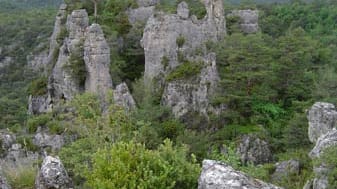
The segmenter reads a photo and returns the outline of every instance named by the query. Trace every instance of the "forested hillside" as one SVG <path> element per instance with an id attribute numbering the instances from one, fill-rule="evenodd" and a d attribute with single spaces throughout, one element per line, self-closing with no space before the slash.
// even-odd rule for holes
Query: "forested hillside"
<path id="1" fill-rule="evenodd" d="M 45 155 L 58 156 L 63 163 L 60 177 L 65 182 L 57 181 L 57 188 L 161 188 L 208 189 L 199 177 L 205 170 L 201 163 L 206 159 L 221 161 L 248 175 L 287 189 L 299 189 L 311 184 L 312 189 L 323 189 L 318 183 L 323 178 L 327 188 L 336 188 L 337 163 L 334 157 L 337 150 L 334 142 L 335 130 L 337 119 L 337 109 L 332 105 L 337 103 L 337 2 L 328 0 L 298 1 L 229 1 L 210 0 L 209 5 L 197 0 L 185 0 L 186 4 L 179 0 L 97 0 L 65 0 L 66 5 L 57 10 L 62 1 L 30 0 L 21 1 L 0 0 L 0 130 L 0 156 L 3 160 L 0 171 L 0 181 L 3 174 L 12 188 L 41 188 L 44 182 L 34 183 L 36 178 L 43 179 L 43 168 L 35 179 L 36 172 L 47 163 Z M 316 168 L 325 164 L 327 171 L 317 172 Z M 13 156 L 15 150 L 23 154 Z M 328 138 L 330 142 L 324 143 L 324 138 Z M 14 144 L 20 145 L 14 150 Z M 96 16 L 94 2 L 97 6 Z"/>

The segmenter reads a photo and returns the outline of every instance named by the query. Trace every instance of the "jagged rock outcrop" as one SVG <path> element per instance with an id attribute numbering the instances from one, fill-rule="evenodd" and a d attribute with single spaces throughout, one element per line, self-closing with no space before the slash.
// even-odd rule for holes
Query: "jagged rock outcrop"
<path id="1" fill-rule="evenodd" d="M 316 142 L 319 137 L 325 134 L 330 131 L 337 126 L 337 110 L 333 104 L 321 102 L 316 102 L 310 109 L 307 114 L 308 122 L 309 120 L 309 126 L 308 130 L 309 140 L 314 143 Z"/>
<path id="2" fill-rule="evenodd" d="M 316 102 L 308 112 L 307 116 L 309 123 L 309 130 L 308 134 L 309 138 L 312 142 L 316 142 L 314 147 L 308 155 L 313 159 L 319 159 L 323 152 L 328 148 L 337 145 L 337 131 L 335 127 L 337 122 L 336 115 L 337 111 L 334 105 L 328 103 Z M 329 188 L 329 184 L 328 175 L 332 170 L 323 163 L 319 165 L 315 165 L 313 169 L 315 174 L 315 178 L 308 181 L 304 187 L 304 189 L 325 189 Z"/>
<path id="3" fill-rule="evenodd" d="M 66 4 L 62 4 L 60 7 L 55 20 L 54 29 L 51 37 L 50 40 L 49 50 L 47 60 L 47 65 L 54 66 L 49 64 L 53 64 L 58 54 L 58 50 L 61 44 L 59 44 L 59 40 L 62 36 L 62 32 L 65 32 L 64 25 L 66 24 L 67 14 L 67 6 Z"/>
<path id="4" fill-rule="evenodd" d="M 223 4 L 222 0 L 205 0 L 202 2 L 206 5 L 207 14 L 202 20 L 198 20 L 194 15 L 190 17 L 188 6 L 184 1 L 178 5 L 177 14 L 167 14 L 159 12 L 149 18 L 145 28 L 142 40 L 142 46 L 144 47 L 145 59 L 145 69 L 144 76 L 146 85 L 153 84 L 155 88 L 163 88 L 162 100 L 162 104 L 171 108 L 175 116 L 180 118 L 192 112 L 196 112 L 208 118 L 208 113 L 219 115 L 221 108 L 213 107 L 210 103 L 211 94 L 214 94 L 219 78 L 216 66 L 215 55 L 212 53 L 208 54 L 204 52 L 204 46 L 206 41 L 216 41 L 224 36 L 226 32 Z M 167 82 L 165 77 L 187 61 L 193 64 L 200 63 L 202 68 L 193 78 L 189 80 L 185 78 Z M 198 49 L 202 51 L 198 56 L 195 51 Z"/>
<path id="5" fill-rule="evenodd" d="M 4 152 L 5 151 L 9 150 L 11 147 L 16 141 L 16 136 L 14 134 L 4 130 L 1 130 L 0 133 L 0 139 L 1 149 L 0 151 Z M 1 155 L 3 155 L 2 153 Z"/>
<path id="6" fill-rule="evenodd" d="M 333 146 L 337 145 L 337 130 L 333 129 L 327 133 L 318 138 L 318 139 L 315 146 L 308 155 L 313 159 L 320 158 L 320 156 L 324 151 L 326 149 L 332 146 Z M 326 189 L 329 187 L 328 174 L 331 170 L 323 163 L 324 164 L 317 165 L 313 168 L 315 174 L 315 178 L 307 183 L 305 187 L 309 189 Z"/>
<path id="7" fill-rule="evenodd" d="M 105 101 L 108 90 L 112 90 L 112 80 L 109 72 L 110 60 L 110 49 L 104 37 L 103 32 L 101 28 L 98 24 L 93 24 L 87 29 L 87 33 L 85 38 L 84 47 L 84 60 L 86 68 L 86 72 L 85 91 L 88 92 L 98 94 L 101 100 L 101 101 Z"/>
<path id="8" fill-rule="evenodd" d="M 254 135 L 247 135 L 243 136 L 239 145 L 237 149 L 237 152 L 240 156 L 241 162 L 244 164 L 248 163 L 259 164 L 267 163 L 271 161 L 272 159 L 272 155 L 271 151 L 267 142 L 261 139 Z"/>
<path id="9" fill-rule="evenodd" d="M 231 167 L 223 163 L 211 160 L 203 160 L 202 171 L 198 181 L 198 189 L 255 189 L 280 189 L 282 188 L 264 182 L 260 180 L 252 178 L 241 172 L 235 170 Z"/>
<path id="10" fill-rule="evenodd" d="M 259 15 L 258 10 L 252 10 L 248 9 L 246 10 L 234 10 L 227 16 L 231 16 L 238 17 L 239 19 L 239 24 L 241 31 L 247 34 L 251 33 L 255 33 L 258 32 L 259 28 L 258 21 Z"/>
<path id="11" fill-rule="evenodd" d="M 332 146 L 337 145 L 337 130 L 335 129 L 334 129 L 323 135 L 319 138 L 318 139 L 316 143 L 314 148 L 313 148 L 309 154 L 310 157 L 313 158 L 319 158 L 322 152 L 327 148 Z"/>
<path id="12" fill-rule="evenodd" d="M 223 2 L 220 0 L 205 0 L 204 3 L 207 10 L 207 14 L 203 20 L 197 20 L 195 16 L 186 18 L 187 6 L 180 4 L 180 8 L 178 14 L 174 14 L 156 13 L 156 15 L 152 15 L 147 22 L 141 43 L 144 49 L 145 57 L 145 70 L 144 75 L 145 79 L 153 80 L 154 79 L 163 79 L 160 77 L 162 74 L 166 75 L 170 69 L 171 70 L 181 64 L 178 60 L 178 50 L 187 57 L 194 52 L 195 49 L 200 47 L 207 41 L 215 41 L 225 35 L 226 31 L 223 6 Z M 177 46 L 177 39 L 179 37 L 184 39 L 184 43 L 181 48 Z M 168 65 L 163 65 L 162 62 L 163 57 L 168 57 Z M 181 17 L 183 14 L 183 20 Z"/>
<path id="13" fill-rule="evenodd" d="M 117 86 L 116 87 L 114 91 L 113 90 L 114 103 L 119 106 L 125 108 L 126 111 L 130 111 L 135 109 L 136 108 L 136 104 L 132 96 L 129 91 L 128 87 L 125 82 Z"/>
<path id="14" fill-rule="evenodd" d="M 86 29 L 89 24 L 89 19 L 86 10 L 74 10 L 67 18 L 66 28 L 69 35 L 65 39 L 62 46 L 59 51 L 59 55 L 56 64 L 53 69 L 52 74 L 49 78 L 48 88 L 49 92 L 53 99 L 59 100 L 60 99 L 70 100 L 77 94 L 84 90 L 81 84 L 77 75 L 73 75 L 70 67 L 68 66 L 74 61 L 83 61 L 83 46 L 85 38 Z"/>
<path id="15" fill-rule="evenodd" d="M 40 96 L 34 96 L 30 95 L 28 101 L 28 113 L 31 115 L 39 114 L 44 113 L 51 112 L 53 106 L 51 96 L 47 94 L 48 95 Z"/>
<path id="16" fill-rule="evenodd" d="M 285 161 L 276 163 L 275 166 L 275 170 L 271 177 L 273 181 L 283 181 L 281 180 L 287 178 L 292 174 L 299 174 L 300 170 L 300 162 L 297 160 L 288 160 L 290 161 Z"/>
<path id="17" fill-rule="evenodd" d="M 58 157 L 47 156 L 43 161 L 41 168 L 37 175 L 35 183 L 35 188 L 38 189 L 50 189 L 54 188 L 61 189 L 67 189 L 72 188 L 72 182 L 61 161 Z"/>
<path id="18" fill-rule="evenodd" d="M 202 69 L 200 74 L 198 74 L 192 79 L 188 81 L 184 80 L 178 80 L 167 83 L 164 90 L 162 98 L 162 104 L 165 106 L 171 107 L 173 114 L 177 117 L 181 117 L 190 112 L 198 112 L 203 115 L 207 117 L 210 112 L 216 115 L 219 115 L 222 109 L 213 107 L 210 102 L 210 97 L 214 94 L 219 78 L 216 66 L 215 53 L 210 53 L 207 58 L 203 60 L 204 68 Z"/>
<path id="19" fill-rule="evenodd" d="M 153 15 L 155 11 L 155 5 L 160 1 L 158 0 L 137 0 L 138 7 L 136 8 L 129 8 L 126 12 L 127 16 L 128 14 L 128 19 L 130 23 L 130 24 L 134 25 L 137 23 L 143 23 L 145 24 L 149 17 Z"/>

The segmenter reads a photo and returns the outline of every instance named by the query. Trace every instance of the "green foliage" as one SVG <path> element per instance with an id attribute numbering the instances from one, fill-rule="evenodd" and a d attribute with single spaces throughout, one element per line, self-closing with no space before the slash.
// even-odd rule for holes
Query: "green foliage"
<path id="1" fill-rule="evenodd" d="M 10 166 L 2 165 L 2 169 L 7 179 L 9 184 L 12 188 L 25 189 L 33 189 L 35 186 L 35 180 L 37 169 L 37 168 L 32 165 L 18 165 L 14 167 Z"/>
<path id="2" fill-rule="evenodd" d="M 33 142 L 31 137 L 27 136 L 22 136 L 18 138 L 17 137 L 17 142 L 22 145 L 23 148 L 28 151 L 37 152 L 39 149 Z"/>
<path id="3" fill-rule="evenodd" d="M 32 117 L 27 120 L 27 128 L 29 133 L 34 133 L 36 132 L 38 127 L 42 127 L 46 126 L 49 121 L 51 121 L 52 118 L 50 114 L 43 114 L 41 115 Z"/>
<path id="4" fill-rule="evenodd" d="M 234 33 L 237 33 L 241 31 L 240 28 L 240 17 L 236 16 L 227 16 L 226 19 L 226 25 L 228 34 L 230 35 Z"/>
<path id="5" fill-rule="evenodd" d="M 80 41 L 78 45 L 74 48 L 75 50 L 70 53 L 70 57 L 67 64 L 64 65 L 64 68 L 70 73 L 73 78 L 77 79 L 80 85 L 80 86 L 84 86 L 85 81 L 87 72 L 86 71 L 85 63 L 83 58 L 84 46 L 84 41 Z"/>
<path id="6" fill-rule="evenodd" d="M 180 49 L 185 43 L 185 38 L 184 37 L 180 35 L 180 36 L 177 37 L 176 42 L 177 45 Z"/>
<path id="7" fill-rule="evenodd" d="M 167 75 L 166 79 L 167 81 L 171 81 L 183 79 L 188 79 L 199 74 L 200 74 L 202 68 L 202 64 L 198 62 L 185 61 L 185 62 L 177 67 Z"/>
<path id="8" fill-rule="evenodd" d="M 31 82 L 28 86 L 27 92 L 32 95 L 34 96 L 38 96 L 45 95 L 47 92 L 47 81 L 48 81 L 46 77 L 40 77 L 36 79 Z"/>
<path id="9" fill-rule="evenodd" d="M 204 18 L 207 12 L 206 13 L 206 9 L 204 5 L 201 1 L 197 0 L 186 0 L 184 1 L 188 4 L 190 12 L 190 15 L 194 15 L 199 19 L 200 19 Z M 160 0 L 156 7 L 157 10 L 161 10 L 168 13 L 176 13 L 177 7 L 177 5 L 183 0 Z"/>
<path id="10" fill-rule="evenodd" d="M 170 59 L 169 61 L 169 58 L 167 56 L 163 56 L 162 59 L 162 61 L 161 62 L 164 67 L 165 70 L 167 67 L 168 67 Z"/>
<path id="11" fill-rule="evenodd" d="M 131 141 L 127 143 L 122 142 L 114 144 L 110 149 L 99 150 L 94 156 L 94 162 L 92 170 L 88 176 L 88 185 L 93 188 L 136 188 L 134 187 L 145 188 L 195 188 L 197 184 L 197 178 L 200 170 L 199 166 L 192 161 L 191 163 L 186 160 L 186 150 L 182 148 L 173 147 L 172 143 L 167 140 L 161 145 L 157 151 L 149 150 L 145 149 L 144 145 L 138 144 Z"/>

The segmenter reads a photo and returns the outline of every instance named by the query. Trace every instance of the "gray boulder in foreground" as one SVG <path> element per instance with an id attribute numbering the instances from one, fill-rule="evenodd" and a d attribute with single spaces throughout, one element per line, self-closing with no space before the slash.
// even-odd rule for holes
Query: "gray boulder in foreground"
<path id="1" fill-rule="evenodd" d="M 71 180 L 66 171 L 61 161 L 58 157 L 47 156 L 43 161 L 41 168 L 37 175 L 35 183 L 35 188 L 38 189 L 68 189 L 72 188 L 72 184 Z"/>
<path id="2" fill-rule="evenodd" d="M 234 170 L 233 168 L 221 162 L 216 161 L 212 160 L 204 160 L 203 162 L 202 171 L 198 181 L 198 189 L 280 189 L 282 188 L 264 182 L 260 180 L 251 177 L 239 171 Z"/>

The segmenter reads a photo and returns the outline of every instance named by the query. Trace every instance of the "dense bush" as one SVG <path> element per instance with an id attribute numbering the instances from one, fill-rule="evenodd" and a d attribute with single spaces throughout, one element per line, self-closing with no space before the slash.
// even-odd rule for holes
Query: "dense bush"
<path id="1" fill-rule="evenodd" d="M 197 76 L 199 74 L 200 74 L 202 68 L 202 64 L 198 62 L 185 61 L 185 62 L 177 67 L 167 75 L 166 79 L 167 81 L 171 81 L 185 79 L 189 79 L 189 78 Z"/>
<path id="2" fill-rule="evenodd" d="M 114 144 L 110 149 L 106 149 L 100 150 L 94 155 L 92 172 L 88 173 L 88 185 L 93 188 L 150 188 L 158 189 L 177 188 L 195 188 L 197 185 L 197 178 L 200 170 L 199 166 L 192 161 L 191 164 L 186 158 L 186 150 L 183 148 L 175 148 L 170 141 L 166 140 L 163 145 L 159 147 L 158 151 L 148 150 L 143 145 L 132 142 L 125 143 L 123 142 Z"/>

